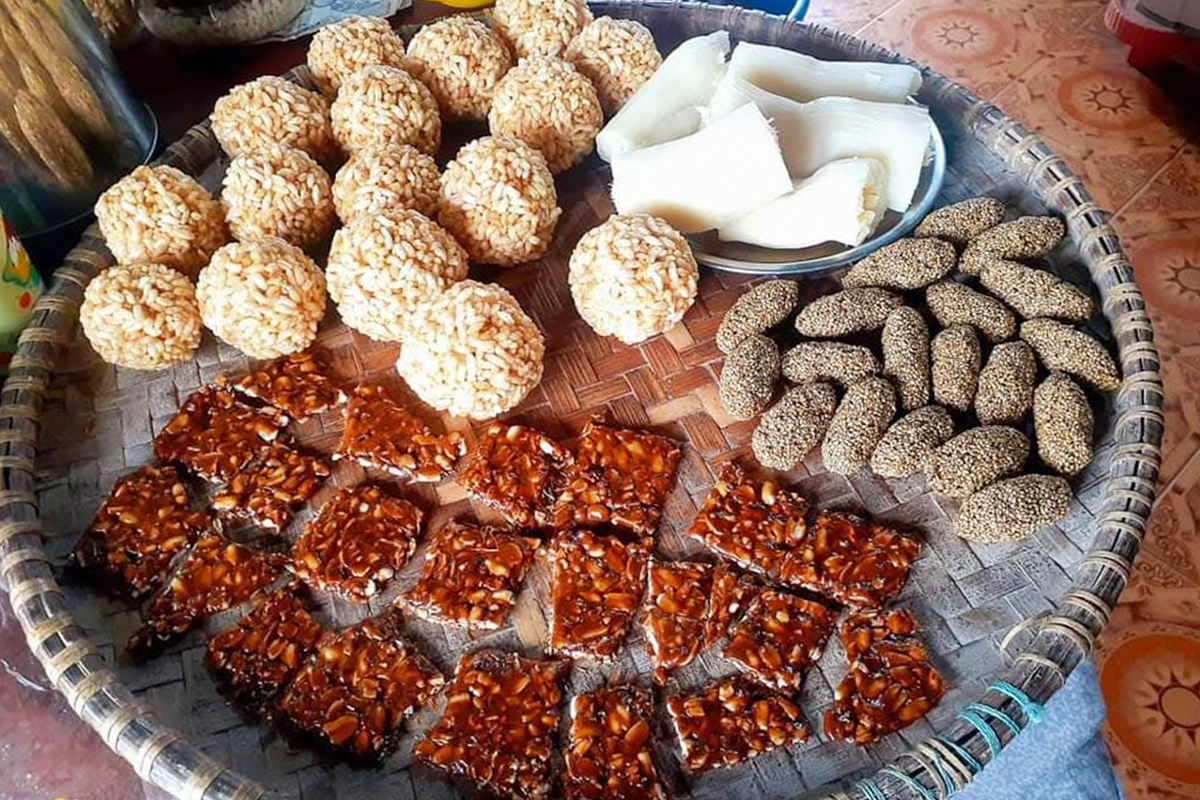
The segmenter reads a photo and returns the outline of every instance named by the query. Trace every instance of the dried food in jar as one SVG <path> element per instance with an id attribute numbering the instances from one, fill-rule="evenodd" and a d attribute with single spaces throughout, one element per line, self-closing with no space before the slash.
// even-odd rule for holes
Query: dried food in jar
<path id="1" fill-rule="evenodd" d="M 572 458 L 568 450 L 538 430 L 524 425 L 495 422 L 490 424 L 458 476 L 458 482 L 479 501 L 500 511 L 509 522 L 522 528 L 545 528 L 552 523 L 551 509 L 565 482 L 565 471 L 571 464 Z"/>
<path id="2" fill-rule="evenodd" d="M 310 350 L 274 359 L 239 379 L 225 381 L 233 391 L 266 404 L 291 420 L 302 422 L 346 402 L 346 395 L 328 375 L 322 358 Z"/>
<path id="3" fill-rule="evenodd" d="M 231 392 L 218 386 L 206 386 L 189 396 L 180 409 L 154 440 L 154 454 L 160 461 L 179 463 L 195 474 L 211 482 L 226 481 L 245 466 L 279 436 L 282 420 L 270 412 L 259 411 L 239 402 Z"/>
<path id="4" fill-rule="evenodd" d="M 731 659 L 761 683 L 776 690 L 800 692 L 808 669 L 819 659 L 835 621 L 836 613 L 824 604 L 787 593 L 768 589 L 756 596 L 738 623 L 731 629 L 728 643 L 722 652 L 725 657 Z"/>
<path id="5" fill-rule="evenodd" d="M 366 384 L 356 387 L 345 409 L 345 427 L 334 458 L 350 458 L 367 467 L 382 470 L 398 477 L 424 482 L 438 481 L 449 474 L 466 449 L 462 434 L 456 431 L 440 435 L 434 434 L 424 422 L 402 406 L 394 402 L 382 386 Z"/>
<path id="6" fill-rule="evenodd" d="M 643 688 L 627 684 L 610 686 L 574 696 L 570 705 L 570 724 L 565 754 L 566 770 L 563 781 L 563 793 L 566 800 L 666 800 L 667 795 L 655 765 L 652 729 L 654 708 L 650 693 Z"/>
<path id="7" fill-rule="evenodd" d="M 332 471 L 323 459 L 275 442 L 250 465 L 232 476 L 229 481 L 212 499 L 211 507 L 219 513 L 235 520 L 253 523 L 268 531 L 279 533 L 290 523 L 294 510 L 312 497 Z"/>

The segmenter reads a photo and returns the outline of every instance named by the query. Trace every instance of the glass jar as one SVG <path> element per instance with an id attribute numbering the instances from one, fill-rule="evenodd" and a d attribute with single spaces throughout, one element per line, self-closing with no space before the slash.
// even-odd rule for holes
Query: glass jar
<path id="1" fill-rule="evenodd" d="M 179 44 L 195 46 L 213 46 L 252 42 L 278 30 L 294 19 L 307 7 L 309 0 L 136 0 L 139 14 L 146 28 L 156 37 Z"/>

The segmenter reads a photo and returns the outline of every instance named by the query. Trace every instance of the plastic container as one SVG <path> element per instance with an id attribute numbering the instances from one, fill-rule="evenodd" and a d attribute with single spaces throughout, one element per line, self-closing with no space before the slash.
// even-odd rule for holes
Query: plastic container
<path id="1" fill-rule="evenodd" d="M 0 376 L 6 375 L 13 355 L 16 351 L 20 334 L 31 318 L 34 305 L 45 289 L 41 276 L 33 267 L 28 255 L 13 230 L 9 228 L 0 210 Z"/>
<path id="2" fill-rule="evenodd" d="M 294 19 L 308 6 L 308 0 L 185 0 L 137 0 L 138 11 L 144 25 L 154 36 L 177 44 L 202 47 L 237 44 L 258 40 L 282 28 Z"/>

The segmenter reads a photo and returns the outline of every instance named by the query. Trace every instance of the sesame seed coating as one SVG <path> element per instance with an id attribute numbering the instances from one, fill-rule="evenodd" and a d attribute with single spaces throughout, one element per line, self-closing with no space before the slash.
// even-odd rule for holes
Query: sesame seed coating
<path id="1" fill-rule="evenodd" d="M 997 299 L 972 289 L 965 284 L 954 281 L 944 281 L 926 288 L 926 299 L 929 308 L 941 326 L 968 325 L 975 327 L 993 343 L 1014 338 L 1017 328 L 1016 317 Z"/>
<path id="2" fill-rule="evenodd" d="M 981 370 L 982 352 L 978 337 L 973 328 L 965 325 L 956 325 L 942 331 L 934 337 L 931 346 L 931 373 L 933 394 L 936 401 L 952 410 L 962 412 L 970 408 L 977 390 L 978 378 Z"/>
<path id="3" fill-rule="evenodd" d="M 1005 206 L 1001 201 L 990 197 L 977 197 L 937 209 L 926 216 L 913 232 L 914 237 L 937 237 L 951 242 L 961 247 L 985 231 L 1001 223 L 1005 213 Z"/>
<path id="4" fill-rule="evenodd" d="M 892 379 L 897 388 L 901 408 L 907 412 L 929 403 L 931 375 L 930 358 L 930 334 L 924 319 L 917 310 L 903 305 L 890 313 L 886 320 L 881 337 L 884 360 L 883 374 Z"/>
<path id="5" fill-rule="evenodd" d="M 872 287 L 847 289 L 815 299 L 799 311 L 795 320 L 795 328 L 802 335 L 815 338 L 837 338 L 854 332 L 872 330 L 882 327 L 889 313 L 903 302 L 901 297 L 885 290 Z"/>
<path id="6" fill-rule="evenodd" d="M 890 382 L 883 377 L 870 377 L 855 383 L 848 388 L 831 421 L 822 444 L 822 459 L 828 471 L 849 476 L 868 465 L 871 456 L 896 412 L 895 392 Z"/>
<path id="7" fill-rule="evenodd" d="M 798 283 L 786 280 L 771 280 L 755 286 L 742 295 L 726 312 L 716 333 L 715 340 L 718 349 L 728 354 L 742 341 L 752 335 L 761 333 L 782 323 L 795 309 L 798 298 Z"/>
<path id="8" fill-rule="evenodd" d="M 1052 317 L 1078 322 L 1086 322 L 1094 312 L 1093 303 L 1087 294 L 1072 284 L 1045 270 L 1033 268 L 1011 261 L 996 260 L 985 264 L 980 273 L 980 283 L 1024 318 L 1043 317 Z"/>
<path id="9" fill-rule="evenodd" d="M 982 424 L 1016 424 L 1025 419 L 1032 405 L 1037 365 L 1033 350 L 1024 342 L 1016 341 L 996 345 L 980 375 L 974 404 L 977 417 Z"/>
<path id="10" fill-rule="evenodd" d="M 780 372 L 780 357 L 777 345 L 770 339 L 761 335 L 755 335 L 742 342 L 726 359 L 720 375 L 719 397 L 727 412 L 734 418 L 743 420 L 752 418 L 762 412 L 770 403 Z"/>
<path id="11" fill-rule="evenodd" d="M 794 387 L 783 394 L 779 401 L 764 413 L 752 437 L 752 452 L 762 466 L 773 469 L 788 470 L 795 468 L 822 439 L 834 414 L 837 403 L 833 386 L 827 383 L 812 383 Z"/>
<path id="12" fill-rule="evenodd" d="M 1084 390 L 1064 372 L 1052 372 L 1035 390 L 1033 404 L 1035 431 L 1039 456 L 1046 465 L 1060 474 L 1071 476 L 1083 470 L 1092 459 L 1092 442 L 1094 431 L 1094 415 Z"/>
<path id="13" fill-rule="evenodd" d="M 973 238 L 966 246 L 959 261 L 959 271 L 969 275 L 978 275 L 985 263 L 998 259 L 1022 260 L 1044 256 L 1062 240 L 1065 234 L 1065 227 L 1062 221 L 1055 217 L 1043 216 L 1024 216 L 1012 221 L 994 226 Z"/>
<path id="14" fill-rule="evenodd" d="M 1042 528 L 1057 522 L 1067 513 L 1072 499 L 1071 487 L 1064 479 L 1054 476 L 1034 474 L 1001 480 L 971 495 L 961 505 L 954 531 L 961 537 L 975 541 L 996 543 L 1019 541 L 1027 538 Z"/>
<path id="15" fill-rule="evenodd" d="M 782 373 L 787 380 L 796 384 L 824 381 L 831 382 L 841 388 L 866 377 L 877 374 L 879 370 L 878 360 L 868 347 L 832 341 L 810 341 L 800 343 L 785 353 L 782 360 Z"/>
<path id="16" fill-rule="evenodd" d="M 954 270 L 958 255 L 950 243 L 933 237 L 920 239 L 908 238 L 899 240 L 872 253 L 853 266 L 842 278 L 842 285 L 847 288 L 870 286 L 906 290 L 921 288 L 944 278 Z"/>
<path id="17" fill-rule="evenodd" d="M 1104 345 L 1089 335 L 1057 320 L 1039 318 L 1026 321 L 1021 325 L 1020 336 L 1032 347 L 1047 370 L 1067 372 L 1080 378 L 1100 391 L 1113 391 L 1121 385 L 1120 373 Z"/>
<path id="18" fill-rule="evenodd" d="M 1004 426 L 993 425 L 972 428 L 950 439 L 936 450 L 928 465 L 927 474 L 929 485 L 933 490 L 952 497 L 963 498 L 1003 477 L 1018 474 L 1024 466 L 1031 448 L 1028 438 L 1018 430 Z"/>
<path id="19" fill-rule="evenodd" d="M 901 478 L 925 471 L 935 451 L 953 435 L 954 426 L 950 414 L 941 406 L 934 404 L 919 408 L 902 417 L 890 426 L 874 450 L 870 462 L 871 470 L 884 478 Z"/>

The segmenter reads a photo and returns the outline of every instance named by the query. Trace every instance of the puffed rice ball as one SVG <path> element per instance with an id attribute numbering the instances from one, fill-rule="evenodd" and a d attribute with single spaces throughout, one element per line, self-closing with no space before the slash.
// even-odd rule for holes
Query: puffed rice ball
<path id="1" fill-rule="evenodd" d="M 451 285 L 466 278 L 468 268 L 467 254 L 445 230 L 416 211 L 405 209 L 395 209 L 381 213 L 363 216 L 335 233 L 326 268 L 329 291 L 345 324 L 378 341 L 398 341 L 405 338 L 405 328 L 413 315 Z"/>
<path id="2" fill-rule="evenodd" d="M 84 332 L 94 350 L 105 362 L 130 369 L 149 370 L 163 369 L 189 360 L 201 342 L 201 316 L 194 287 L 189 279 L 172 268 L 159 264 L 146 263 L 110 267 L 91 280 L 86 289 L 80 312 L 80 321 Z"/>
<path id="3" fill-rule="evenodd" d="M 592 14 L 583 0 L 497 0 L 493 9 L 493 24 L 518 59 L 533 55 L 556 56 L 562 55 L 570 42 L 592 19 Z"/>
<path id="4" fill-rule="evenodd" d="M 447 165 L 441 179 L 439 221 L 467 251 L 473 261 L 509 267 L 540 258 L 547 250 L 560 214 L 554 182 L 543 155 L 515 137 L 482 137 L 465 145 Z"/>
<path id="5" fill-rule="evenodd" d="M 337 160 L 339 149 L 331 127 L 329 102 L 322 95 L 278 76 L 265 76 L 235 87 L 217 101 L 210 117 L 211 127 L 223 149 L 229 156 L 234 157 L 275 144 L 289 146 L 306 152 L 319 161 L 329 164 Z"/>
<path id="6" fill-rule="evenodd" d="M 326 240 L 334 228 L 335 218 L 330 177 L 314 159 L 302 150 L 273 145 L 233 159 L 225 175 L 222 198 L 231 233 L 241 242 L 267 237 L 276 237 L 309 251 Z"/>
<path id="7" fill-rule="evenodd" d="M 457 416 L 485 419 L 497 416 L 517 405 L 540 380 L 543 369 L 544 341 L 541 331 L 510 293 L 502 287 L 468 280 L 455 284 L 416 312 L 397 362 L 397 370 L 413 391 L 427 404 Z"/>
<path id="8" fill-rule="evenodd" d="M 425 85 L 402 69 L 385 66 L 368 66 L 345 80 L 330 110 L 334 135 L 345 150 L 351 154 L 364 147 L 381 144 L 409 144 L 429 155 L 435 154 L 441 142 L 441 120 L 436 100 Z"/>
<path id="9" fill-rule="evenodd" d="M 192 277 L 207 263 L 213 252 L 229 239 L 222 205 L 193 178 L 170 166 L 140 166 L 100 195 L 95 207 L 96 218 L 109 248 L 120 264 L 153 263 L 165 265 Z"/>
<path id="10" fill-rule="evenodd" d="M 498 83 L 513 65 L 512 57 L 500 36 L 480 21 L 466 16 L 452 16 L 421 28 L 410 41 L 405 67 L 432 91 L 445 118 L 481 120 L 486 118 Z"/>
<path id="11" fill-rule="evenodd" d="M 326 95 L 334 95 L 345 80 L 367 66 L 380 65 L 400 68 L 404 66 L 405 55 L 403 42 L 384 18 L 355 16 L 347 18 L 323 28 L 314 35 L 307 52 L 307 63 L 317 84 Z"/>
<path id="12" fill-rule="evenodd" d="M 684 237 L 663 220 L 648 214 L 615 215 L 583 236 L 575 247 L 569 262 L 569 282 L 573 299 L 581 316 L 599 335 L 614 336 L 626 344 L 635 344 L 670 329 L 680 322 L 695 300 L 698 281 L 697 263 Z"/>
<path id="13" fill-rule="evenodd" d="M 528 57 L 510 70 L 497 87 L 488 119 L 491 134 L 515 136 L 540 151 L 545 157 L 551 172 L 557 174 L 580 162 L 592 151 L 595 138 L 603 123 L 603 115 L 596 92 L 590 81 L 563 60 L 546 57 Z"/>
<path id="14" fill-rule="evenodd" d="M 334 207 L 343 224 L 350 224 L 362 216 L 376 214 L 393 209 L 411 209 L 429 217 L 435 216 L 439 205 L 440 174 L 434 159 L 409 145 L 384 144 L 365 148 L 357 152 L 338 172 L 332 187 Z"/>
<path id="15" fill-rule="evenodd" d="M 115 49 L 129 42 L 140 25 L 140 20 L 131 0 L 83 0 L 84 5 L 93 17 L 101 33 L 109 44 Z"/>
<path id="16" fill-rule="evenodd" d="M 326 283 L 324 275 L 314 262 L 298 248 L 278 238 L 266 238 L 255 241 L 232 243 L 221 248 L 201 272 L 197 283 L 196 294 L 204 324 L 221 339 L 251 357 L 266 359 L 299 352 L 307 348 L 315 339 L 318 325 L 324 315 Z"/>
<path id="17" fill-rule="evenodd" d="M 565 59 L 593 83 L 605 114 L 614 115 L 646 80 L 650 78 L 663 62 L 649 29 L 634 20 L 617 20 L 610 17 L 601 17 L 591 22 L 570 42 L 565 52 Z"/>

